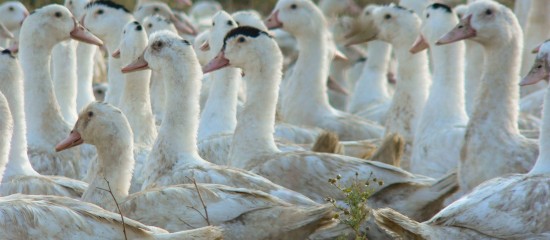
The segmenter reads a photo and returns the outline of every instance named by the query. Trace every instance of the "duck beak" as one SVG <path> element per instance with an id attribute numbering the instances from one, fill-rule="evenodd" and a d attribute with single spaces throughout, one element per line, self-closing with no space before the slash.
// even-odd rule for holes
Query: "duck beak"
<path id="1" fill-rule="evenodd" d="M 448 33 L 446 34 L 436 42 L 436 45 L 443 45 L 470 38 L 475 37 L 477 34 L 476 30 L 471 26 L 471 21 L 472 15 L 470 15 L 460 20 L 460 21 L 456 27 Z"/>
<path id="2" fill-rule="evenodd" d="M 103 45 L 103 42 L 97 37 L 84 28 L 83 26 L 78 23 L 76 19 L 73 18 L 75 26 L 71 32 L 70 33 L 71 38 L 79 41 L 94 45 L 101 46 Z"/>
<path id="3" fill-rule="evenodd" d="M 145 60 L 144 56 L 145 50 L 144 53 L 130 64 L 126 66 L 121 69 L 122 73 L 128 73 L 136 71 L 145 70 L 150 69 L 147 61 Z"/>
<path id="4" fill-rule="evenodd" d="M 417 38 L 415 42 L 409 51 L 411 54 L 415 54 L 429 48 L 429 45 L 421 33 Z"/>
<path id="5" fill-rule="evenodd" d="M 348 32 L 344 38 L 343 43 L 345 46 L 349 46 L 366 42 L 376 39 L 377 34 L 378 30 L 374 24 L 370 22 L 366 24 L 364 23 L 359 22 L 359 20 L 356 20 L 352 26 L 351 30 Z"/>
<path id="6" fill-rule="evenodd" d="M 14 35 L 1 23 L 0 24 L 0 36 L 4 38 L 10 39 L 14 39 Z"/>
<path id="7" fill-rule="evenodd" d="M 279 10 L 275 10 L 264 22 L 265 24 L 268 29 L 273 29 L 282 28 L 284 23 L 280 22 L 278 15 L 279 15 Z"/>
<path id="8" fill-rule="evenodd" d="M 528 74 L 524 77 L 520 83 L 520 86 L 523 86 L 535 84 L 544 79 L 544 80 L 548 80 L 550 76 L 550 67 L 548 64 L 547 58 L 548 54 L 545 54 L 539 58 L 536 59 L 531 69 Z"/>
<path id="9" fill-rule="evenodd" d="M 119 59 L 120 57 L 120 49 L 116 49 L 112 54 L 111 56 L 116 59 Z"/>
<path id="10" fill-rule="evenodd" d="M 203 51 L 209 51 L 210 49 L 209 43 L 210 42 L 206 41 L 200 46 L 200 50 Z"/>
<path id="11" fill-rule="evenodd" d="M 346 97 L 350 93 L 333 78 L 329 76 L 329 78 L 327 84 L 327 85 L 329 89 L 341 94 L 346 95 Z"/>
<path id="12" fill-rule="evenodd" d="M 344 53 L 337 49 L 336 50 L 334 54 L 334 60 L 338 60 L 346 62 L 350 61 L 349 60 L 349 59 Z"/>
<path id="13" fill-rule="evenodd" d="M 191 23 L 185 22 L 183 22 L 177 18 L 173 13 L 170 18 L 170 19 L 174 24 L 177 30 L 182 33 L 192 35 L 194 36 L 197 35 L 198 31 L 193 27 Z"/>
<path id="14" fill-rule="evenodd" d="M 203 73 L 207 73 L 220 69 L 224 68 L 230 65 L 230 61 L 227 58 L 226 59 L 223 51 L 222 50 L 219 54 L 206 65 L 203 68 Z"/>
<path id="15" fill-rule="evenodd" d="M 55 148 L 56 152 L 58 152 L 77 146 L 83 144 L 83 141 L 80 134 L 75 130 L 73 130 L 66 139 L 62 140 L 61 142 L 57 144 Z"/>

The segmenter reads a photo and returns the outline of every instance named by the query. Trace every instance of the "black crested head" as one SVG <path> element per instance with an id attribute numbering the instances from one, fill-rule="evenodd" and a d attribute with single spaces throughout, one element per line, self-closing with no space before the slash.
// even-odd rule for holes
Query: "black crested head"
<path id="1" fill-rule="evenodd" d="M 116 9 L 122 9 L 124 12 L 129 13 L 130 13 L 124 6 L 109 0 L 96 0 L 98 1 L 93 1 L 89 3 L 85 6 L 86 9 L 90 8 L 94 6 L 101 5 L 111 8 Z"/>
<path id="2" fill-rule="evenodd" d="M 442 9 L 446 12 L 448 13 L 452 13 L 452 9 L 447 5 L 440 3 L 435 3 L 430 5 L 429 4 L 428 8 L 437 9 Z"/>
<path id="3" fill-rule="evenodd" d="M 242 35 L 250 37 L 255 38 L 262 34 L 272 38 L 272 36 L 268 33 L 259 29 L 253 27 L 247 26 L 242 26 L 233 29 L 227 33 L 224 39 L 224 45 L 225 47 L 225 42 L 229 39 L 234 37 L 238 35 Z"/>

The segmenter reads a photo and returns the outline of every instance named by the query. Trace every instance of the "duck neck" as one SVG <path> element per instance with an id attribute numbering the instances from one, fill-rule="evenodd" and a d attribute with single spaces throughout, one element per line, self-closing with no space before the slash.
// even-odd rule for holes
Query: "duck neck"
<path id="1" fill-rule="evenodd" d="M 462 42 L 441 46 L 431 48 L 431 52 L 433 61 L 433 81 L 430 89 L 430 93 L 420 120 L 419 131 L 433 129 L 433 124 L 437 122 L 444 122 L 454 126 L 458 124 L 466 124 L 467 117 L 464 105 L 464 65 L 463 67 L 464 45 Z"/>
<path id="2" fill-rule="evenodd" d="M 415 129 L 417 125 L 418 117 L 421 113 L 424 107 L 428 93 L 428 86 L 430 83 L 427 56 L 426 51 L 415 54 L 410 54 L 408 47 L 412 42 L 407 45 L 394 45 L 395 49 L 396 57 L 398 61 L 397 76 L 398 82 L 395 90 L 390 108 L 388 112 L 388 116 L 395 116 L 393 120 L 386 122 L 386 133 L 398 133 L 404 137 L 406 141 L 412 141 Z"/>
<path id="3" fill-rule="evenodd" d="M 521 44 L 514 37 L 511 42 L 503 43 L 496 41 L 491 44 L 484 46 L 486 59 L 485 64 L 485 70 L 483 76 L 482 83 L 478 92 L 477 103 L 470 121 L 470 126 L 475 129 L 478 129 L 480 133 L 491 131 L 497 131 L 513 135 L 518 135 L 519 131 L 517 122 L 518 118 L 519 80 L 520 63 L 521 49 Z"/>
<path id="4" fill-rule="evenodd" d="M 200 109 L 199 102 L 199 97 L 202 77 L 201 70 L 198 60 L 194 59 L 192 63 L 186 64 L 183 66 L 177 65 L 167 68 L 163 71 L 166 95 L 166 109 L 156 142 L 153 151 L 159 151 L 163 154 L 169 153 L 174 154 L 184 153 L 198 157 L 197 142 L 197 136 L 199 113 Z"/>
<path id="5" fill-rule="evenodd" d="M 78 43 L 77 50 L 77 91 L 76 108 L 78 112 L 85 107 L 90 103 L 95 101 L 95 99 L 92 86 L 93 82 L 93 74 L 94 58 L 97 50 L 97 46 L 90 44 L 82 43 Z"/>
<path id="6" fill-rule="evenodd" d="M 485 57 L 482 46 L 478 43 L 471 40 L 465 40 L 466 48 L 465 78 L 465 98 L 466 110 L 469 116 L 471 116 L 474 108 L 475 98 L 478 94 L 479 86 L 481 82 Z"/>
<path id="7" fill-rule="evenodd" d="M 72 40 L 67 40 L 57 44 L 54 48 L 52 52 L 53 78 L 55 95 L 60 106 L 60 110 L 65 121 L 71 125 L 75 124 L 78 117 L 76 107 L 77 84 L 76 65 L 76 41 Z"/>
<path id="8" fill-rule="evenodd" d="M 9 154 L 9 160 L 7 163 L 2 182 L 8 182 L 14 177 L 24 175 L 39 175 L 32 167 L 27 154 L 27 145 L 23 96 L 24 96 L 22 87 L 23 81 L 21 77 L 21 70 L 17 69 L 18 72 L 8 76 L 10 77 L 6 81 L 2 81 L 0 88 L 0 92 L 4 93 L 7 100 L 14 120 L 13 135 L 11 139 Z"/>
<path id="9" fill-rule="evenodd" d="M 120 70 L 123 66 L 121 59 L 116 59 L 111 56 L 114 51 L 118 48 L 122 34 L 122 30 L 127 23 L 133 21 L 133 17 L 130 15 L 124 18 L 124 20 L 119 21 L 117 25 L 112 28 L 117 30 L 106 35 L 103 39 L 108 51 L 108 76 L 109 90 L 105 98 L 105 102 L 107 102 L 115 106 L 119 107 L 123 91 L 124 93 L 124 75 Z"/>
<path id="10" fill-rule="evenodd" d="M 240 85 L 241 77 L 241 73 L 240 69 L 234 68 L 226 68 L 221 70 L 215 71 L 210 74 L 211 84 L 207 100 L 203 112 L 201 113 L 199 133 L 199 140 L 206 139 L 212 136 L 225 133 L 233 133 L 235 129 L 237 122 L 236 116 L 237 112 L 237 97 Z"/>
<path id="11" fill-rule="evenodd" d="M 245 167 L 254 158 L 262 155 L 271 154 L 279 152 L 274 140 L 273 133 L 274 135 L 275 116 L 279 87 L 282 75 L 282 57 L 279 52 L 279 58 L 274 57 L 277 63 L 267 63 L 258 58 L 258 68 L 253 71 L 246 72 L 247 88 L 247 100 L 238 118 L 237 126 L 233 137 L 232 146 L 230 152 L 230 158 L 231 166 L 240 167 Z"/>
<path id="12" fill-rule="evenodd" d="M 151 107 L 149 90 L 150 88 L 149 82 L 150 82 L 151 70 L 146 70 L 125 74 L 124 77 L 125 79 L 124 90 L 120 104 L 121 106 L 121 110 L 126 114 L 134 135 L 134 143 L 146 146 L 152 146 L 157 136 L 157 131 Z"/>
<path id="13" fill-rule="evenodd" d="M 543 112 L 543 120 L 541 128 L 541 134 L 539 140 L 539 146 L 540 152 L 537 160 L 535 164 L 529 173 L 530 174 L 545 174 L 550 173 L 550 91 L 547 91 L 545 95 L 544 107 Z"/>
<path id="14" fill-rule="evenodd" d="M 68 127 L 61 114 L 59 105 L 55 97 L 50 71 L 50 55 L 54 46 L 45 46 L 40 43 L 36 43 L 31 41 L 21 41 L 20 52 L 21 65 L 24 75 L 24 100 L 25 114 L 27 126 L 27 139 L 30 145 L 45 145 L 53 150 L 53 145 L 59 140 L 57 136 L 60 132 L 64 132 Z M 49 145 L 47 141 L 53 141 Z"/>
<path id="15" fill-rule="evenodd" d="M 89 186 L 82 196 L 82 200 L 96 204 L 106 209 L 114 209 L 114 201 L 107 190 L 111 190 L 117 201 L 121 201 L 128 196 L 134 165 L 133 144 L 132 137 L 120 137 L 117 135 L 115 143 L 112 141 L 96 145 L 97 151 L 97 167 Z"/>
<path id="16" fill-rule="evenodd" d="M 333 109 L 329 104 L 326 84 L 330 62 L 329 56 L 328 39 L 324 31 L 320 31 L 312 35 L 301 35 L 297 38 L 299 49 L 299 55 L 292 74 L 286 83 L 284 89 L 282 109 L 283 116 L 288 122 L 299 124 L 307 124 L 309 119 L 316 117 L 316 112 L 323 112 L 332 111 Z"/>
<path id="17" fill-rule="evenodd" d="M 5 171 L 6 164 L 9 160 L 10 139 L 12 138 L 12 125 L 13 123 L 7 101 L 3 94 L 0 91 L 0 151 L 0 180 L 3 181 L 3 175 Z"/>
<path id="18" fill-rule="evenodd" d="M 366 104 L 374 102 L 382 102 L 390 99 L 390 98 L 387 88 L 387 79 L 386 75 L 388 70 L 388 66 L 391 50 L 391 45 L 382 41 L 374 40 L 376 41 L 369 42 L 367 48 L 367 59 L 360 77 L 355 87 L 356 91 L 353 93 L 350 105 L 350 112 L 356 112 L 362 110 Z"/>

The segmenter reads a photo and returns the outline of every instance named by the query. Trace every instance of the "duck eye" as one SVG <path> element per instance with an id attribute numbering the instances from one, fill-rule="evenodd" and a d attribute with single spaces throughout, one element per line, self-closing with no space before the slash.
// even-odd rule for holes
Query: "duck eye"
<path id="1" fill-rule="evenodd" d="M 150 22 L 148 25 L 148 28 L 152 28 L 152 24 Z"/>
<path id="2" fill-rule="evenodd" d="M 103 9 L 100 9 L 96 12 L 98 15 L 102 15 L 104 13 Z"/>
<path id="3" fill-rule="evenodd" d="M 8 9 L 10 10 L 8 11 L 14 11 L 15 10 L 13 6 L 12 8 L 11 5 Z"/>
<path id="4" fill-rule="evenodd" d="M 486 15 L 491 15 L 492 14 L 492 10 L 491 9 L 487 9 L 485 12 Z"/>
<path id="5" fill-rule="evenodd" d="M 123 33 L 124 34 L 127 32 L 124 30 Z"/>
<path id="6" fill-rule="evenodd" d="M 383 17 L 386 19 L 390 19 L 393 17 L 389 14 L 387 14 Z"/>
<path id="7" fill-rule="evenodd" d="M 292 9 L 297 9 L 297 5 L 295 4 L 293 4 L 289 7 Z"/>
<path id="8" fill-rule="evenodd" d="M 242 43 L 246 41 L 247 40 L 243 37 L 239 37 L 241 38 L 238 38 L 238 42 Z"/>
<path id="9" fill-rule="evenodd" d="M 212 22 L 212 26 L 215 26 L 215 22 Z"/>
<path id="10" fill-rule="evenodd" d="M 163 47 L 163 42 L 159 41 L 158 41 L 154 43 L 153 46 L 154 49 L 159 50 Z"/>
<path id="11" fill-rule="evenodd" d="M 91 117 L 95 114 L 91 111 L 90 111 L 87 113 L 88 117 Z"/>
<path id="12" fill-rule="evenodd" d="M 429 18 L 430 16 L 429 12 L 427 15 L 426 13 L 426 18 Z"/>
<path id="13" fill-rule="evenodd" d="M 61 12 L 55 12 L 55 17 L 59 18 L 63 15 L 62 14 Z"/>
<path id="14" fill-rule="evenodd" d="M 234 23 L 230 20 L 228 20 L 227 23 L 227 25 L 232 26 L 233 24 Z"/>
<path id="15" fill-rule="evenodd" d="M 155 12 L 159 12 L 157 11 L 161 10 L 157 7 L 155 7 L 154 10 Z"/>
<path id="16" fill-rule="evenodd" d="M 368 15 L 366 16 L 370 15 L 370 11 L 366 11 L 365 14 L 366 15 Z"/>
<path id="17" fill-rule="evenodd" d="M 104 91 L 100 90 L 95 91 L 99 94 L 103 94 L 103 92 Z"/>
<path id="18" fill-rule="evenodd" d="M 182 40 L 183 43 L 187 45 L 191 45 L 191 43 L 190 42 L 186 40 Z"/>

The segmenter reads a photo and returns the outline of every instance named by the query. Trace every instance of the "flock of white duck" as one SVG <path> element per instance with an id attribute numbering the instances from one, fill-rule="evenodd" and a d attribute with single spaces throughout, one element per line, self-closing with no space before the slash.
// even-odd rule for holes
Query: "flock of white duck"
<path id="1" fill-rule="evenodd" d="M 374 188 L 368 203 L 372 217 L 361 227 L 370 239 L 550 239 L 550 106 L 540 107 L 550 101 L 543 80 L 550 81 L 550 42 L 544 42 L 550 21 L 544 1 L 517 1 L 515 12 L 492 0 L 478 0 L 452 9 L 439 1 L 401 0 L 401 5 L 369 5 L 362 10 L 351 0 L 283 0 L 279 0 L 265 21 L 255 10 L 226 13 L 217 2 L 180 0 L 177 4 L 192 5 L 189 15 L 173 10 L 166 3 L 140 0 L 132 14 L 123 6 L 108 0 L 66 0 L 64 5 L 48 5 L 30 12 L 19 2 L 0 3 L 0 234 L 2 239 L 124 239 L 275 239 L 332 239 L 352 232 L 335 217 L 336 211 L 325 199 L 329 196 L 342 205 L 345 195 L 326 181 L 338 174 L 344 186 L 358 179 L 365 182 L 372 174 L 385 183 Z M 106 93 L 104 85 L 94 90 L 92 82 L 102 61 L 108 61 L 108 91 L 103 102 L 96 102 L 94 95 Z"/>

